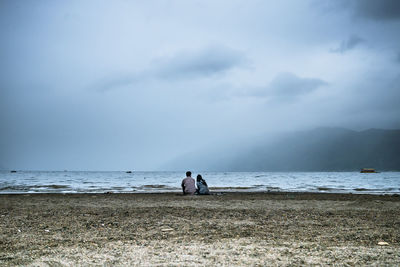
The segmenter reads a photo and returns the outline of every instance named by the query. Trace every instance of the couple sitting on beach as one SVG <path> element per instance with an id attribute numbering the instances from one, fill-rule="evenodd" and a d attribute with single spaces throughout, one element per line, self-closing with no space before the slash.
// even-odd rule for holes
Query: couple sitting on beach
<path id="1" fill-rule="evenodd" d="M 181 184 L 184 196 L 185 195 L 192 195 L 196 194 L 203 195 L 209 195 L 210 193 L 206 181 L 202 178 L 201 174 L 197 175 L 197 190 L 195 185 L 195 181 L 191 176 L 191 172 L 189 171 L 187 172 L 186 173 L 186 178 L 183 179 Z"/>

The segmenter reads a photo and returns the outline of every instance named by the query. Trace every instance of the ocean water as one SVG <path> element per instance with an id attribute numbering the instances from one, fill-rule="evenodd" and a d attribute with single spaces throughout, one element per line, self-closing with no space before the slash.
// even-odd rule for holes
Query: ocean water
<path id="1" fill-rule="evenodd" d="M 201 172 L 202 176 L 207 182 L 211 190 L 215 192 L 228 191 L 268 191 L 277 192 L 281 191 L 300 192 L 361 193 L 366 194 L 400 194 L 400 172 L 386 172 L 366 174 L 355 172 Z M 185 172 L 103 172 L 69 171 L 20 171 L 13 173 L 6 171 L 0 171 L 0 194 L 19 193 L 98 193 L 113 192 L 134 193 L 181 192 L 180 184 L 185 175 Z"/>

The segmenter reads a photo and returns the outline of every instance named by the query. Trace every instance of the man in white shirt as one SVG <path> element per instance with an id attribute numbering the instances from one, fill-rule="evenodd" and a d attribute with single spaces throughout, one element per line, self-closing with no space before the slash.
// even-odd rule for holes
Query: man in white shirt
<path id="1" fill-rule="evenodd" d="M 182 185 L 183 194 L 193 195 L 196 193 L 195 180 L 191 177 L 191 173 L 192 172 L 188 171 L 186 173 L 186 179 L 185 177 L 182 181 L 181 187 Z"/>

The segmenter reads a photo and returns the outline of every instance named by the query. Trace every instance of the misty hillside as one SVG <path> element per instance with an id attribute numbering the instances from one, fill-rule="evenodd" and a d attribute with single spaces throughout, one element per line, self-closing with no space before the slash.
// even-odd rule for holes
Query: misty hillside
<path id="1" fill-rule="evenodd" d="M 177 160 L 175 166 L 185 170 L 185 165 L 189 168 L 220 171 L 356 171 L 362 168 L 374 168 L 379 171 L 390 170 L 400 170 L 400 130 L 388 130 L 372 129 L 358 132 L 340 128 L 320 128 L 313 130 L 283 134 L 276 138 L 265 140 L 259 140 L 255 143 L 238 144 L 236 149 L 231 147 L 223 150 L 227 153 L 199 153 L 187 156 Z"/>

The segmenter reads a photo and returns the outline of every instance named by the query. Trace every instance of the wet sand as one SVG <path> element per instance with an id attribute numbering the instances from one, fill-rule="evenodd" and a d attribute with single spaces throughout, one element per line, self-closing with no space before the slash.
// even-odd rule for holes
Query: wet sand
<path id="1" fill-rule="evenodd" d="M 207 265 L 230 266 L 265 265 L 286 265 L 400 265 L 400 196 L 296 193 L 229 193 L 206 196 L 184 196 L 174 193 L 159 194 L 70 194 L 0 195 L 0 266 L 24 265 L 33 266 L 92 265 L 187 266 Z"/>

